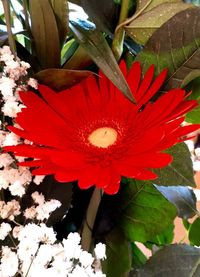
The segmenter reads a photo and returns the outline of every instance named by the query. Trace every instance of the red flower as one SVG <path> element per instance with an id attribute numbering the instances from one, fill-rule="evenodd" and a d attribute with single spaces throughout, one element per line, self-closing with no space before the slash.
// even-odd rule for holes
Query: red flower
<path id="1" fill-rule="evenodd" d="M 23 128 L 8 127 L 12 132 L 35 143 L 31 145 L 21 144 L 22 145 L 4 147 L 8 151 L 13 151 L 16 155 L 35 158 L 34 160 L 19 163 L 23 166 L 34 167 L 33 174 L 38 175 L 54 174 L 57 181 L 66 182 L 77 180 L 80 188 L 86 189 L 94 185 L 109 194 L 115 194 L 119 189 L 121 176 L 145 180 L 156 179 L 156 174 L 152 172 L 150 168 L 160 168 L 169 164 L 173 160 L 170 155 L 161 151 L 184 140 L 185 135 L 199 128 L 199 124 L 184 127 L 180 126 L 184 119 L 184 114 L 197 106 L 197 102 L 193 100 L 185 101 L 185 91 L 181 89 L 173 89 L 154 102 L 150 100 L 163 84 L 167 71 L 163 70 L 153 82 L 154 68 L 153 64 L 148 70 L 142 81 L 140 64 L 136 61 L 128 74 L 124 63 L 120 64 L 137 104 L 131 103 L 101 72 L 98 80 L 93 76 L 88 78 L 81 83 L 69 89 L 56 93 L 44 85 L 40 85 L 39 88 L 42 98 L 31 92 L 21 92 L 20 96 L 26 107 L 17 115 L 16 122 Z"/>

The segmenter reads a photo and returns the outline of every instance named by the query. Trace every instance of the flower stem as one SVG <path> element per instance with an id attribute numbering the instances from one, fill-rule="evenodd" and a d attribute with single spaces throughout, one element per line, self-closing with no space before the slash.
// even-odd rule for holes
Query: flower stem
<path id="1" fill-rule="evenodd" d="M 86 217 L 84 222 L 83 227 L 81 238 L 81 243 L 82 247 L 85 251 L 89 251 L 90 249 L 92 238 L 92 232 L 94 225 L 97 213 L 101 200 L 102 196 L 102 192 L 100 189 L 96 188 L 95 188 L 92 195 L 86 214 Z"/>
<path id="2" fill-rule="evenodd" d="M 114 54 L 116 59 L 119 60 L 123 51 L 123 47 L 124 37 L 125 33 L 123 28 L 119 28 L 117 27 L 115 31 L 115 32 L 112 44 L 112 50 Z M 129 0 L 122 0 L 120 14 L 119 20 L 118 24 L 119 24 L 118 26 L 123 22 L 126 20 L 128 13 L 129 4 Z"/>
<path id="3" fill-rule="evenodd" d="M 2 0 L 3 7 L 5 16 L 6 23 L 8 35 L 8 40 L 10 48 L 14 56 L 16 57 L 16 46 L 15 41 L 13 36 L 11 27 L 10 12 L 9 1 L 7 0 Z"/>

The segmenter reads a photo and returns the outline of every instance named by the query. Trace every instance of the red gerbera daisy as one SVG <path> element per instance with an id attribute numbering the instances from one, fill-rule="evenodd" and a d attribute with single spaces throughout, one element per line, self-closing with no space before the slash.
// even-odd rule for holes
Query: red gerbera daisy
<path id="1" fill-rule="evenodd" d="M 16 146 L 4 147 L 8 151 L 13 151 L 16 155 L 35 158 L 34 160 L 20 163 L 21 166 L 36 167 L 32 173 L 36 175 L 43 175 L 54 174 L 57 181 L 66 182 L 77 180 L 80 188 L 86 189 L 94 185 L 109 194 L 115 194 L 119 189 L 121 176 L 145 180 L 157 178 L 156 174 L 152 172 L 150 168 L 160 168 L 169 164 L 173 160 L 170 155 L 161 151 L 183 140 L 183 136 L 197 129 L 200 125 L 193 125 L 185 127 L 180 126 L 184 119 L 184 114 L 197 106 L 197 102 L 193 100 L 185 101 L 185 91 L 181 89 L 173 89 L 154 102 L 150 100 L 160 88 L 167 74 L 167 70 L 163 70 L 153 82 L 154 66 L 150 67 L 141 81 L 141 65 L 137 62 L 132 65 L 130 72 L 126 72 L 126 65 L 122 63 L 121 68 L 126 78 L 133 95 L 136 100 L 136 104 L 131 103 L 101 72 L 98 81 L 93 75 L 81 83 L 71 88 L 58 93 L 43 85 L 38 86 L 42 97 L 37 96 L 34 92 L 20 92 L 21 99 L 26 106 L 17 116 L 16 121 L 22 128 L 9 127 L 9 129 L 18 135 L 33 142 L 32 145 L 21 144 Z"/>

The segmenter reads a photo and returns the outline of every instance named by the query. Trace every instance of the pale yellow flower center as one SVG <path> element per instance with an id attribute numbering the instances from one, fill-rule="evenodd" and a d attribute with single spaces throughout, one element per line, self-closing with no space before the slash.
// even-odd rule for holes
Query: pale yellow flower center
<path id="1" fill-rule="evenodd" d="M 115 129 L 108 127 L 100 127 L 102 128 L 98 128 L 91 133 L 88 137 L 89 142 L 93 145 L 100 148 L 106 148 L 112 145 L 116 142 L 117 138 L 117 132 Z"/>

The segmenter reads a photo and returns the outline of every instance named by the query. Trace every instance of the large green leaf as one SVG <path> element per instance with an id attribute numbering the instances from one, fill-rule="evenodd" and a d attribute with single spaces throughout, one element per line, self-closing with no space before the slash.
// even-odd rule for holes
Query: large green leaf
<path id="1" fill-rule="evenodd" d="M 169 20 L 158 29 L 147 42 L 143 50 L 139 54 L 136 59 L 142 63 L 144 73 L 151 64 L 155 64 L 156 71 L 157 75 L 163 68 L 168 68 L 168 80 L 167 78 L 165 89 L 167 89 L 175 87 L 180 86 L 185 77 L 194 69 L 200 69 L 200 8 L 194 7 L 195 8 L 188 9 L 178 13 Z"/>
<path id="2" fill-rule="evenodd" d="M 146 9 L 128 25 L 125 29 L 127 34 L 135 41 L 140 44 L 144 45 L 156 30 L 160 28 L 164 23 L 176 14 L 181 11 L 187 9 L 193 5 L 182 3 L 184 2 L 177 0 L 179 1 L 151 1 L 152 5 L 149 5 L 147 9 Z M 136 13 L 138 12 L 137 10 Z"/>
<path id="3" fill-rule="evenodd" d="M 131 277 L 164 277 L 168 276 L 173 277 L 196 277 L 200 276 L 200 249 L 187 245 L 182 244 L 178 245 L 174 245 L 166 246 L 162 249 L 156 252 L 149 260 L 144 267 L 137 272 Z"/>
<path id="4" fill-rule="evenodd" d="M 60 91 L 70 87 L 78 83 L 92 74 L 92 72 L 91 71 L 81 70 L 76 70 L 58 69 L 53 68 L 49 69 L 43 70 L 35 74 L 35 78 L 41 83 L 51 87 L 53 89 L 57 91 Z"/>
<path id="5" fill-rule="evenodd" d="M 187 146 L 183 143 L 174 146 L 166 150 L 165 152 L 169 154 L 173 157 L 173 162 L 167 166 L 163 168 L 156 169 L 152 170 L 158 175 L 158 177 L 154 182 L 155 184 L 163 186 L 188 186 L 195 187 L 195 184 L 193 174 L 193 169 L 192 165 L 191 156 Z"/>
<path id="6" fill-rule="evenodd" d="M 131 250 L 130 245 L 126 240 L 122 233 L 117 229 L 114 229 L 113 231 L 108 234 L 105 238 L 106 242 L 106 254 L 107 256 L 105 269 L 107 277 L 116 277 L 127 276 L 124 274 L 126 274 L 130 271 L 131 265 Z"/>
<path id="7" fill-rule="evenodd" d="M 150 182 L 139 181 L 135 180 L 130 180 L 129 183 L 125 184 L 124 190 L 122 193 L 122 200 L 120 205 L 121 209 L 121 215 L 119 218 L 119 223 L 124 232 L 127 239 L 133 242 L 136 241 L 145 242 L 152 239 L 166 229 L 173 221 L 176 215 L 176 208 L 162 196 Z"/>
<path id="8" fill-rule="evenodd" d="M 33 46 L 35 46 L 35 51 L 38 59 L 42 67 L 42 68 L 59 67 L 60 63 L 60 49 L 59 36 L 56 19 L 51 5 L 49 0 L 30 0 L 29 5 L 30 3 L 31 25 L 31 29 L 33 37 Z"/>
<path id="9" fill-rule="evenodd" d="M 96 29 L 94 25 L 86 21 L 80 20 L 75 21 L 71 21 L 70 27 L 74 35 L 78 41 L 88 54 L 94 61 L 104 73 L 122 92 L 127 97 L 131 100 L 133 100 L 132 94 L 121 71 L 120 70 L 113 54 L 104 37 L 101 32 Z"/>
<path id="10" fill-rule="evenodd" d="M 68 29 L 68 18 L 69 20 L 68 13 L 68 1 L 66 0 L 50 0 L 56 17 L 57 25 L 59 33 L 60 40 L 61 44 L 64 43 L 65 40 L 67 35 Z"/>

